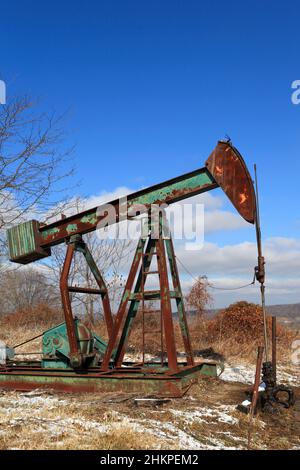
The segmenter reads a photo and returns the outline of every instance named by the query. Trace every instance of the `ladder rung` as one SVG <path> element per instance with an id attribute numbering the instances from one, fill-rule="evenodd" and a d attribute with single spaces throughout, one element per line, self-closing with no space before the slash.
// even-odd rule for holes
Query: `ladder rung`
<path id="1" fill-rule="evenodd" d="M 107 292 L 106 290 L 102 289 L 98 289 L 85 287 L 69 286 L 68 287 L 69 292 L 83 293 L 90 294 L 103 294 Z"/>
<path id="2" fill-rule="evenodd" d="M 144 252 L 146 253 L 142 253 L 143 258 L 144 257 L 149 256 L 153 256 L 157 255 L 157 252 L 149 253 L 151 252 Z"/>
<path id="3" fill-rule="evenodd" d="M 152 291 L 144 291 L 144 293 L 141 292 L 137 293 L 133 293 L 131 294 L 129 299 L 130 301 L 139 300 L 147 300 L 160 299 L 161 297 L 161 291 L 159 290 L 154 290 Z M 178 299 L 182 298 L 182 295 L 177 291 L 170 291 L 170 298 L 173 299 Z"/>
<path id="4" fill-rule="evenodd" d="M 151 300 L 156 298 L 160 298 L 161 294 L 160 290 L 155 290 L 151 291 L 146 291 L 133 294 L 130 300 L 142 300 L 144 297 L 144 300 Z"/>
<path id="5" fill-rule="evenodd" d="M 160 312 L 159 308 L 158 310 L 147 310 L 141 311 L 145 314 L 147 314 L 150 313 L 148 314 L 153 313 L 160 313 Z"/>
<path id="6" fill-rule="evenodd" d="M 153 333 L 151 334 L 160 333 L 161 335 L 162 330 L 147 330 L 143 332 L 145 334 L 143 335 L 148 334 Z"/>
<path id="7" fill-rule="evenodd" d="M 148 272 L 143 272 L 144 275 L 147 276 L 145 275 L 150 275 L 159 274 L 159 271 L 146 271 Z"/>

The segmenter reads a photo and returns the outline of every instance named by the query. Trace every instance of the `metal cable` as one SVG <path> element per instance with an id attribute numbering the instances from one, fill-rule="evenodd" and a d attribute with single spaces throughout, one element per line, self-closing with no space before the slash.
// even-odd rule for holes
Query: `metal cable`
<path id="1" fill-rule="evenodd" d="M 229 291 L 241 289 L 255 284 L 255 273 L 252 282 L 246 284 L 241 286 L 230 288 L 221 287 L 217 287 L 208 282 L 208 286 L 213 289 L 218 290 L 227 290 Z M 176 258 L 178 262 L 179 262 L 189 276 L 197 282 L 198 280 L 186 267 L 178 257 L 177 255 Z"/>

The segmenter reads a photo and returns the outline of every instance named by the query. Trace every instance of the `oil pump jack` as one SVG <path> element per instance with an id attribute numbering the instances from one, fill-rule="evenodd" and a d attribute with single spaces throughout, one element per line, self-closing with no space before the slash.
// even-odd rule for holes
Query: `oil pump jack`
<path id="1" fill-rule="evenodd" d="M 158 236 L 153 237 L 153 222 L 150 209 L 154 205 L 169 205 L 204 192 L 220 187 L 241 216 L 250 224 L 254 224 L 256 219 L 256 199 L 252 180 L 241 154 L 229 141 L 219 141 L 202 168 L 129 195 L 124 206 L 118 199 L 109 203 L 115 210 L 115 220 L 110 220 L 105 205 L 82 212 L 47 225 L 31 220 L 9 229 L 7 235 L 9 247 L 10 260 L 15 263 L 26 264 L 51 256 L 51 247 L 63 243 L 67 245 L 66 255 L 60 278 L 60 289 L 65 322 L 44 332 L 42 336 L 41 360 L 17 360 L 14 348 L 6 348 L 6 360 L 0 367 L 0 389 L 28 390 L 41 387 L 70 392 L 124 391 L 133 391 L 141 393 L 152 393 L 162 396 L 182 396 L 201 374 L 216 377 L 218 362 L 209 359 L 195 360 L 192 347 L 172 238 L 166 235 L 163 217 L 159 216 Z M 96 230 L 99 225 L 106 226 L 131 218 L 143 212 L 147 218 L 147 230 L 138 241 L 132 264 L 117 313 L 112 315 L 108 292 L 103 276 L 84 240 L 84 234 Z M 87 294 L 98 294 L 102 300 L 104 318 L 109 338 L 105 341 L 88 328 L 81 320 L 73 316 L 70 296 L 72 292 Z M 160 316 L 161 362 L 146 361 L 145 346 L 154 333 L 147 325 L 147 302 L 154 300 L 161 304 L 156 314 Z M 98 289 L 69 285 L 69 273 L 75 252 L 81 253 L 94 276 Z M 143 316 L 143 359 L 139 362 L 125 362 L 124 357 L 133 323 L 140 309 Z M 174 319 L 171 305 L 172 301 L 176 303 L 179 322 L 185 353 L 185 362 L 178 361 L 174 329 Z M 159 290 L 145 290 L 146 280 L 150 275 L 158 275 Z M 260 252 L 256 277 L 262 283 L 264 278 L 264 263 Z M 156 257 L 157 271 L 151 270 L 151 263 Z"/>

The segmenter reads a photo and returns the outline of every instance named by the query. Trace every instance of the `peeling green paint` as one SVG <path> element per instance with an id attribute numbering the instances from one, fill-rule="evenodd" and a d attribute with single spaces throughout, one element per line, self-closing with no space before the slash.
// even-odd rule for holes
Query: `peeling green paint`
<path id="1" fill-rule="evenodd" d="M 39 223 L 35 220 L 30 220 L 8 229 L 7 234 L 9 249 L 9 260 L 24 264 L 41 259 L 50 255 L 50 249 L 46 250 L 39 246 Z"/>
<path id="2" fill-rule="evenodd" d="M 123 297 L 123 301 L 127 301 L 127 300 L 130 296 L 130 291 L 128 288 L 124 293 Z"/>
<path id="3" fill-rule="evenodd" d="M 41 233 L 42 238 L 45 239 L 49 236 L 54 235 L 57 233 L 59 233 L 59 228 L 55 227 L 48 229 Z"/>
<path id="4" fill-rule="evenodd" d="M 66 228 L 67 233 L 73 233 L 77 231 L 78 229 L 77 225 L 75 224 L 69 224 Z"/>
<path id="5" fill-rule="evenodd" d="M 172 195 L 177 194 L 182 196 L 185 193 L 189 194 L 194 191 L 195 191 L 201 187 L 205 188 L 204 187 L 213 183 L 212 179 L 208 173 L 204 172 L 190 177 L 191 178 L 185 178 L 167 186 L 160 188 L 132 199 L 128 201 L 129 208 L 133 205 L 140 205 L 138 204 L 148 205 L 160 202 L 167 202 L 168 198 Z"/>
<path id="6" fill-rule="evenodd" d="M 82 217 L 80 220 L 82 223 L 89 223 L 93 225 L 97 223 L 97 218 L 95 213 L 91 214 L 88 214 Z"/>

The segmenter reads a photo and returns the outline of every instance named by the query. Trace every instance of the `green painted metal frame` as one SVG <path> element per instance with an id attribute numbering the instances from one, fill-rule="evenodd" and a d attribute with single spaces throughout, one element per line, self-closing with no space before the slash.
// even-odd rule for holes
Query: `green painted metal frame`
<path id="1" fill-rule="evenodd" d="M 175 374 L 167 374 L 158 368 L 156 364 L 149 364 L 148 368 L 138 368 L 133 364 L 127 363 L 125 368 L 116 369 L 105 373 L 96 368 L 76 373 L 72 370 L 42 370 L 38 362 L 28 364 L 28 365 L 0 368 L 0 389 L 7 390 L 27 391 L 37 389 L 53 390 L 58 392 L 85 393 L 102 393 L 115 392 L 143 394 L 162 397 L 172 397 L 177 398 L 182 397 L 193 384 L 197 383 L 200 377 L 217 377 L 217 362 L 208 360 L 203 360 L 193 366 L 182 365 Z"/>
<path id="2" fill-rule="evenodd" d="M 66 325 L 66 323 L 62 323 L 45 331 L 42 338 L 42 357 L 41 364 L 43 369 L 53 368 L 58 369 L 66 369 L 70 368 L 70 364 L 69 360 L 70 356 L 70 348 Z M 107 344 L 102 338 L 91 332 L 87 326 L 82 323 L 79 319 L 75 318 L 74 323 L 78 343 L 80 351 L 85 355 L 86 361 L 86 367 L 97 366 L 99 359 L 106 350 Z"/>

